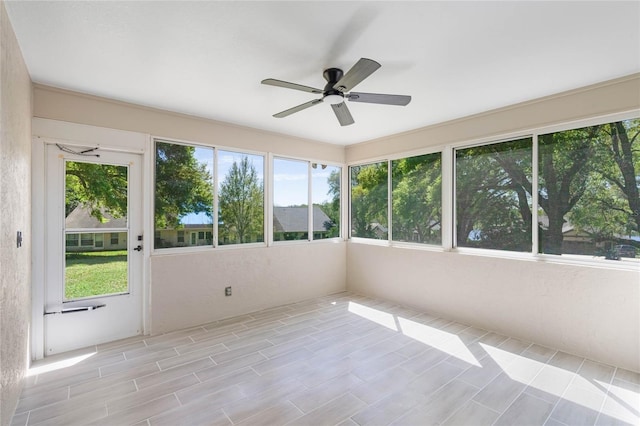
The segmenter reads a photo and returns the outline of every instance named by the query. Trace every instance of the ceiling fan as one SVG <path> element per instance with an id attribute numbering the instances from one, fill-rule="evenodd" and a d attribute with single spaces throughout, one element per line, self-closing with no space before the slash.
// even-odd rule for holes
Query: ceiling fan
<path id="1" fill-rule="evenodd" d="M 324 102 L 331 104 L 333 110 L 341 126 L 352 125 L 354 121 L 344 100 L 348 98 L 348 101 L 380 104 L 406 106 L 411 100 L 411 96 L 354 92 L 349 91 L 382 66 L 377 62 L 363 57 L 345 74 L 340 68 L 328 68 L 322 73 L 327 83 L 323 90 L 303 85 L 270 78 L 262 81 L 263 84 L 298 90 L 322 95 L 322 98 L 313 100 L 272 115 L 277 118 L 282 118 Z"/>

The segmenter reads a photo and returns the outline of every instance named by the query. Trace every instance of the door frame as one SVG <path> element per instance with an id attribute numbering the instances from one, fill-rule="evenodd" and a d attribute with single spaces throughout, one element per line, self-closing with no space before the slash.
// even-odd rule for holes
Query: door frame
<path id="1" fill-rule="evenodd" d="M 142 226 L 144 238 L 142 256 L 142 335 L 148 335 L 150 331 L 150 250 L 153 242 L 153 156 L 151 136 L 147 134 L 62 122 L 55 120 L 34 118 L 32 122 L 32 230 L 32 291 L 31 360 L 43 359 L 45 355 L 45 337 L 44 316 L 45 308 L 47 231 L 46 226 L 46 187 L 45 182 L 47 171 L 46 145 L 58 143 L 70 147 L 96 147 L 105 151 L 140 154 L 142 158 L 141 164 L 142 170 Z"/>

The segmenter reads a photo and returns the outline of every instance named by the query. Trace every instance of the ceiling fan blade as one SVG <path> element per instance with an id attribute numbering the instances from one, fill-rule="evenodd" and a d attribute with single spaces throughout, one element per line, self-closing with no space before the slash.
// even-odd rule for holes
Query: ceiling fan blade
<path id="1" fill-rule="evenodd" d="M 354 123 L 354 121 L 346 104 L 343 102 L 338 104 L 331 104 L 332 108 L 341 126 L 345 126 L 350 125 Z"/>
<path id="2" fill-rule="evenodd" d="M 344 93 L 348 92 L 382 66 L 375 61 L 366 58 L 362 58 L 332 87 Z"/>
<path id="3" fill-rule="evenodd" d="M 280 118 L 282 118 L 303 110 L 315 105 L 323 102 L 323 100 L 321 99 L 317 99 L 302 104 L 286 110 L 273 115 L 273 117 Z"/>
<path id="4" fill-rule="evenodd" d="M 371 103 L 393 105 L 406 106 L 411 100 L 411 96 L 403 95 L 399 95 L 379 94 L 369 93 L 351 92 L 345 96 L 351 101 L 358 102 Z"/>
<path id="5" fill-rule="evenodd" d="M 323 90 L 311 87 L 293 83 L 270 78 L 268 79 L 262 80 L 262 84 L 270 85 L 275 86 L 292 89 L 304 91 L 306 92 L 322 94 Z"/>

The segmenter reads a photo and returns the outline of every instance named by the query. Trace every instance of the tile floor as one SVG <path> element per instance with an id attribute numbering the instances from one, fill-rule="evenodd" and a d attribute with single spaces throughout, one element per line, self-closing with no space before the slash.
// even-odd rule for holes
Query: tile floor
<path id="1" fill-rule="evenodd" d="M 137 337 L 49 358 L 32 366 L 11 425 L 21 425 L 303 425 L 597 425 L 640 424 L 640 374 L 440 318 L 390 303 L 347 293 L 340 293 L 153 337 Z"/>

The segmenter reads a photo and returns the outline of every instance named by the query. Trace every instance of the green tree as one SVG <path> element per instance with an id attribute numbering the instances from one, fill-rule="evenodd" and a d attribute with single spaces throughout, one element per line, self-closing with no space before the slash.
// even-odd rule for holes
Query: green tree
<path id="1" fill-rule="evenodd" d="M 327 180 L 329 187 L 327 195 L 331 195 L 331 200 L 323 202 L 320 207 L 324 213 L 331 219 L 323 225 L 327 231 L 326 238 L 338 237 L 340 229 L 340 169 L 336 169 L 331 172 Z"/>
<path id="2" fill-rule="evenodd" d="M 516 251 L 531 251 L 531 214 L 527 188 L 522 186 L 522 180 L 526 181 L 531 172 L 531 138 L 524 139 L 460 150 L 456 151 L 456 223 L 457 245 Z"/>
<path id="3" fill-rule="evenodd" d="M 414 157 L 392 161 L 392 175 L 393 189 L 392 194 L 393 216 L 393 240 L 398 241 L 416 241 L 421 243 L 436 244 L 441 244 L 441 215 L 442 195 L 441 164 L 440 153 Z"/>
<path id="4" fill-rule="evenodd" d="M 592 189 L 600 190 L 598 182 L 594 183 L 590 177 L 594 169 L 595 147 L 593 142 L 600 130 L 599 125 L 585 128 L 558 132 L 539 136 L 539 186 L 538 203 L 546 215 L 548 223 L 540 226 L 540 251 L 544 253 L 557 254 L 562 254 L 563 250 L 562 245 L 564 237 L 563 228 L 569 214 L 579 202 L 585 193 Z"/>
<path id="5" fill-rule="evenodd" d="M 249 162 L 249 158 L 244 156 L 239 164 L 234 161 L 229 171 L 220 185 L 219 194 L 219 209 L 220 213 L 219 226 L 220 241 L 228 241 L 236 243 L 243 243 L 255 241 L 252 237 L 257 235 L 259 240 L 262 239 L 264 214 L 263 201 L 264 197 L 262 184 L 259 180 L 255 167 Z"/>
<path id="6" fill-rule="evenodd" d="M 637 146 L 640 132 L 640 120 L 627 120 L 602 125 L 593 139 L 593 170 L 587 179 L 587 189 L 572 211 L 570 218 L 572 223 L 579 229 L 592 235 L 595 241 L 617 241 L 631 243 L 631 241 L 624 241 L 624 236 L 638 236 L 640 228 L 640 199 L 639 195 L 640 175 L 640 150 Z"/>
<path id="7" fill-rule="evenodd" d="M 351 167 L 351 215 L 353 236 L 369 238 L 386 238 L 388 198 L 387 181 L 388 166 L 387 161 L 373 164 Z M 380 227 L 377 235 L 375 231 L 376 226 Z"/>
<path id="8" fill-rule="evenodd" d="M 65 216 L 69 215 L 76 207 L 81 206 L 90 210 L 91 214 L 100 221 L 104 220 L 103 214 L 108 213 L 114 217 L 124 217 L 127 212 L 127 200 L 128 170 L 126 166 L 121 166 L 89 163 L 73 161 L 68 161 L 66 165 L 65 186 Z"/>
<path id="9" fill-rule="evenodd" d="M 182 227 L 180 221 L 185 215 L 203 213 L 212 218 L 213 194 L 213 186 L 211 173 L 207 169 L 207 165 L 198 161 L 195 155 L 195 147 L 184 145 L 156 142 L 155 193 L 155 229 L 174 229 Z"/>

